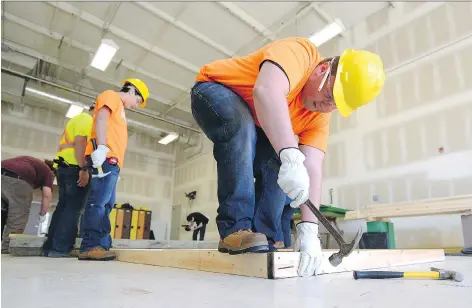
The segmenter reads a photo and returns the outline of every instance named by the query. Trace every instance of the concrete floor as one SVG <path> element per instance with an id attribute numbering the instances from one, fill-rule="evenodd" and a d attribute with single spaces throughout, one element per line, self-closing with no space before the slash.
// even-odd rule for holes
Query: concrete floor
<path id="1" fill-rule="evenodd" d="M 262 279 L 208 273 L 117 262 L 86 262 L 73 259 L 50 259 L 39 257 L 18 257 L 2 256 L 1 307 L 32 308 L 58 307 L 65 308 L 85 307 L 114 308 L 190 307 L 260 308 L 279 307 L 283 308 L 318 307 L 416 307 L 468 307 L 472 301 L 472 257 L 448 257 L 445 262 L 404 267 L 394 269 L 428 270 L 430 266 L 459 270 L 464 274 L 465 278 L 463 282 L 428 280 L 354 280 L 351 273 L 332 274 L 308 278 L 294 278 L 274 281 Z"/>

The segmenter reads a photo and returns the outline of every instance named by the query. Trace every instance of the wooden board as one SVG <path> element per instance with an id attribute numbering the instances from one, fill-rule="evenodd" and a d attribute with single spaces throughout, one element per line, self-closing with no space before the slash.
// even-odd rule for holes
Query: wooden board
<path id="1" fill-rule="evenodd" d="M 119 249 L 216 249 L 218 246 L 218 241 L 198 241 L 184 240 L 180 241 L 176 240 L 138 240 L 116 239 L 112 239 L 112 247 Z M 10 234 L 10 254 L 16 256 L 37 256 L 42 255 L 42 247 L 47 237 L 41 237 L 33 235 L 15 234 Z M 81 238 L 76 238 L 75 248 L 79 248 L 81 243 Z"/>
<path id="2" fill-rule="evenodd" d="M 299 252 L 278 252 L 262 254 L 248 254 L 232 256 L 220 253 L 216 250 L 197 249 L 199 250 L 175 249 L 170 250 L 164 249 L 112 249 L 116 252 L 118 261 L 126 262 L 184 269 L 262 278 L 275 279 L 297 277 L 297 269 L 300 256 Z M 443 249 L 433 249 L 429 250 L 421 249 L 413 250 L 356 250 L 348 257 L 344 259 L 342 264 L 337 267 L 332 267 L 328 260 L 329 256 L 338 250 L 324 250 L 322 274 L 326 274 L 359 270 L 365 270 L 422 263 L 443 261 L 445 257 Z"/>
<path id="3" fill-rule="evenodd" d="M 455 214 L 465 214 L 472 213 L 472 197 L 469 195 L 462 195 L 464 196 L 459 196 L 444 198 L 427 199 L 410 202 L 406 202 L 387 204 L 368 205 L 357 211 L 348 211 L 343 219 L 347 220 L 359 219 L 376 220 L 383 218 L 403 217 L 422 216 L 434 215 Z"/>

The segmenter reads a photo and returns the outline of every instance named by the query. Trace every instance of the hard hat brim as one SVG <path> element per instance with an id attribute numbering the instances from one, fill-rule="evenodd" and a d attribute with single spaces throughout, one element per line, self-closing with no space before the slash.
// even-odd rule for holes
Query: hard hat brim
<path id="1" fill-rule="evenodd" d="M 342 70 L 341 63 L 339 63 L 339 64 L 333 88 L 333 95 L 336 106 L 338 111 L 342 117 L 349 117 L 353 111 L 351 107 L 347 105 L 347 104 L 344 98 L 344 93 L 343 86 L 340 80 L 340 71 Z"/>
<path id="2" fill-rule="evenodd" d="M 140 109 L 141 108 L 145 108 L 147 103 L 147 101 L 143 101 L 143 102 L 139 104 Z"/>

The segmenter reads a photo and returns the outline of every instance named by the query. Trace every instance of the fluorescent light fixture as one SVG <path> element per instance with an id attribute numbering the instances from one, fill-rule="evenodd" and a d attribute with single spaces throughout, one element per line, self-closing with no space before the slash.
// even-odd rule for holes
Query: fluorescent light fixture
<path id="1" fill-rule="evenodd" d="M 82 113 L 84 109 L 83 107 L 72 104 L 71 104 L 67 112 L 66 117 L 69 118 L 73 118 L 73 117 Z"/>
<path id="2" fill-rule="evenodd" d="M 45 92 L 32 88 L 26 87 L 25 90 L 32 93 L 49 98 L 53 100 L 56 100 L 70 105 L 66 115 L 67 118 L 71 118 L 83 112 L 84 108 L 89 108 L 78 102 L 77 102 L 61 97 Z"/>
<path id="3" fill-rule="evenodd" d="M 47 97 L 54 100 L 60 101 L 64 103 L 71 104 L 76 104 L 75 102 L 58 96 L 50 94 L 46 92 L 40 91 L 32 88 L 26 87 L 25 90 L 29 92 L 34 93 L 41 96 Z"/>
<path id="4" fill-rule="evenodd" d="M 112 40 L 107 39 L 103 39 L 100 46 L 95 54 L 93 59 L 91 63 L 91 66 L 102 71 L 105 71 L 114 56 L 119 48 Z"/>
<path id="5" fill-rule="evenodd" d="M 180 135 L 174 132 L 171 132 L 166 136 L 159 140 L 158 143 L 165 145 L 166 145 L 177 139 L 179 136 Z"/>
<path id="6" fill-rule="evenodd" d="M 341 20 L 339 19 L 335 19 L 332 23 L 326 26 L 321 30 L 309 38 L 310 41 L 318 47 L 340 34 L 345 30 L 345 28 Z"/>

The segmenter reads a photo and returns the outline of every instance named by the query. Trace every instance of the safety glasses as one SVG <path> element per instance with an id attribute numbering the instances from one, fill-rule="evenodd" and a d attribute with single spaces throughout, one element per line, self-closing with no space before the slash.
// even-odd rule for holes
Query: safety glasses
<path id="1" fill-rule="evenodd" d="M 328 64 L 328 68 L 325 73 L 321 82 L 318 88 L 318 92 L 322 92 L 321 91 L 327 81 L 327 94 L 325 95 L 326 99 L 334 104 L 334 98 L 332 94 L 332 89 L 330 81 L 331 74 L 332 70 L 332 66 L 334 59 L 332 59 Z"/>

